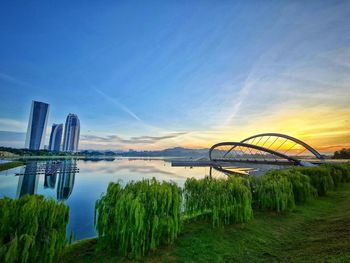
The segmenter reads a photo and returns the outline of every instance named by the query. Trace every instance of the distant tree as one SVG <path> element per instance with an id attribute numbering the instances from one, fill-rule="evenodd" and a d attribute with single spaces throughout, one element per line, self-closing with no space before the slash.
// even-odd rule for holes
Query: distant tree
<path id="1" fill-rule="evenodd" d="M 333 156 L 333 159 L 350 159 L 350 148 L 346 149 L 344 148 L 340 150 L 335 152 Z"/>

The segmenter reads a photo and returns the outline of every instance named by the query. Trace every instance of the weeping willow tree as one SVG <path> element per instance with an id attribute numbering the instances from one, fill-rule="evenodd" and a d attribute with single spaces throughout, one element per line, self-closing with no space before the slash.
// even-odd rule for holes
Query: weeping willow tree
<path id="1" fill-rule="evenodd" d="M 0 199 L 0 220 L 1 224 L 0 229 L 0 262 L 10 263 L 15 262 L 39 262 L 48 263 L 57 261 L 63 250 L 66 244 L 66 231 L 69 215 L 69 209 L 65 204 L 57 202 L 51 199 L 46 199 L 42 196 L 32 196 L 26 195 L 16 200 L 6 198 Z"/>
<path id="2" fill-rule="evenodd" d="M 165 182 L 161 183 L 154 179 L 150 180 L 144 180 L 137 182 L 130 182 L 124 188 L 118 183 L 110 183 L 107 190 L 107 193 L 97 200 L 95 208 L 95 224 L 98 235 L 98 245 L 99 249 L 109 248 L 115 249 L 120 253 L 131 258 L 139 258 L 144 255 L 147 251 L 156 249 L 162 243 L 172 243 L 181 231 L 180 211 L 181 199 L 181 189 L 174 183 Z"/>
<path id="3" fill-rule="evenodd" d="M 292 188 L 295 202 L 302 203 L 314 198 L 317 196 L 317 190 L 311 185 L 311 181 L 309 177 L 297 171 L 291 170 L 275 170 L 267 173 L 265 176 L 283 176 L 287 178 L 290 182 L 292 184 Z"/>
<path id="4" fill-rule="evenodd" d="M 335 187 L 339 186 L 342 183 L 346 182 L 350 182 L 350 166 L 346 164 L 325 164 L 320 167 L 322 167 L 328 169 L 333 180 L 334 184 Z"/>
<path id="5" fill-rule="evenodd" d="M 308 176 L 310 179 L 311 184 L 316 188 L 319 196 L 324 196 L 328 193 L 327 192 L 334 189 L 334 183 L 333 178 L 332 178 L 330 169 L 326 167 L 318 166 L 320 167 L 298 167 L 291 169 L 291 171 L 298 172 Z"/>
<path id="6" fill-rule="evenodd" d="M 254 193 L 254 204 L 263 209 L 268 209 L 273 210 L 278 212 L 282 212 L 291 210 L 295 207 L 295 203 L 293 190 L 293 186 L 290 180 L 286 176 L 282 175 L 278 172 L 273 172 L 262 175 L 262 176 L 254 179 L 253 189 Z"/>
<path id="7" fill-rule="evenodd" d="M 253 216 L 251 202 L 252 204 L 252 197 L 248 181 L 246 179 L 235 177 L 230 177 L 226 179 L 213 179 L 206 177 L 206 178 L 199 180 L 192 178 L 186 180 L 184 191 L 184 202 L 185 214 L 187 218 L 195 217 L 206 218 L 212 221 L 214 227 L 237 222 L 244 222 L 250 220 Z"/>

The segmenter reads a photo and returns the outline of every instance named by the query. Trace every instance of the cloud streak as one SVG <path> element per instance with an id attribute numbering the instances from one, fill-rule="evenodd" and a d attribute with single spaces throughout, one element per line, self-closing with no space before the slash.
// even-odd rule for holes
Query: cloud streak
<path id="1" fill-rule="evenodd" d="M 19 121 L 14 119 L 2 118 L 0 118 L 0 126 L 1 130 L 11 131 L 15 131 L 17 132 L 26 130 L 27 126 L 27 123 L 23 121 Z"/>
<path id="2" fill-rule="evenodd" d="M 30 87 L 34 87 L 32 85 L 26 82 L 20 80 L 16 78 L 2 72 L 0 72 L 0 79 L 7 82 L 20 86 Z"/>
<path id="3" fill-rule="evenodd" d="M 123 104 L 117 100 L 118 99 L 113 98 L 102 91 L 94 87 L 91 88 L 95 91 L 108 101 L 119 108 L 121 110 L 127 114 L 134 119 L 138 121 L 142 121 L 136 114 Z"/>

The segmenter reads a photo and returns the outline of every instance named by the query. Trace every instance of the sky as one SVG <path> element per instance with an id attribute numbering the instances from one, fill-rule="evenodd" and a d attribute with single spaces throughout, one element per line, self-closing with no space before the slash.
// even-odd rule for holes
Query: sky
<path id="1" fill-rule="evenodd" d="M 176 147 L 204 148 L 221 141 L 238 141 L 260 132 L 280 132 L 302 139 L 321 152 L 330 152 L 350 145 L 350 1 L 219 1 L 0 1 L 0 146 L 23 147 L 32 99 L 50 103 L 46 143 L 53 123 L 64 123 L 69 112 L 79 115 L 81 126 L 80 149 L 121 149 L 152 150 Z"/>

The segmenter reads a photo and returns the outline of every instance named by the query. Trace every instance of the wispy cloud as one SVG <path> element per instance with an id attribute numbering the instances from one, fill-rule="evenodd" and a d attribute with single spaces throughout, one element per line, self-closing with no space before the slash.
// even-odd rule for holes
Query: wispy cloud
<path id="1" fill-rule="evenodd" d="M 138 121 L 142 121 L 137 115 L 126 106 L 117 100 L 118 99 L 113 98 L 102 91 L 94 87 L 91 88 L 94 90 L 104 98 L 111 103 L 116 106 L 121 110 L 128 114 L 129 116 Z"/>
<path id="2" fill-rule="evenodd" d="M 187 134 L 186 132 L 174 132 L 176 133 L 172 133 L 161 136 L 139 136 L 131 137 L 128 139 L 126 139 L 116 135 L 101 136 L 91 135 L 82 135 L 82 141 L 90 142 L 105 143 L 119 143 L 128 145 L 129 144 L 153 144 L 164 140 L 177 138 L 178 137 Z"/>
<path id="3" fill-rule="evenodd" d="M 26 127 L 27 127 L 27 123 L 24 121 L 20 121 L 12 119 L 6 118 L 0 118 L 0 128 L 1 130 L 12 131 L 25 131 Z"/>
<path id="4" fill-rule="evenodd" d="M 19 79 L 9 75 L 2 72 L 0 72 L 0 79 L 7 82 L 20 86 L 29 87 L 33 87 L 32 85 L 24 81 L 20 80 Z"/>
<path id="5" fill-rule="evenodd" d="M 0 146 L 11 147 L 24 147 L 25 134 L 24 132 L 20 132 L 2 131 L 0 129 Z"/>

